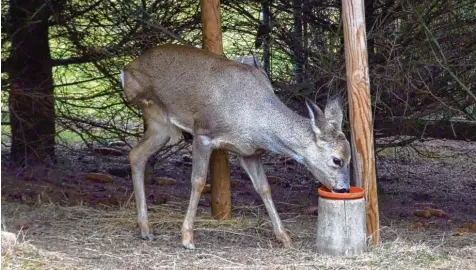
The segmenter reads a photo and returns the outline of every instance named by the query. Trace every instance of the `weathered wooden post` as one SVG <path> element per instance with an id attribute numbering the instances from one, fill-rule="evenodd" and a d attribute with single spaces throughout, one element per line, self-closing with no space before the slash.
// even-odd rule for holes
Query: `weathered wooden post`
<path id="1" fill-rule="evenodd" d="M 231 193 L 229 171 L 229 156 L 227 151 L 221 150 L 217 150 L 212 153 L 210 161 L 211 196 L 211 204 L 212 216 L 217 219 L 231 219 Z M 222 37 L 220 17 L 220 0 L 200 0 L 203 42 L 202 48 L 217 54 L 223 54 Z"/>
<path id="2" fill-rule="evenodd" d="M 323 254 L 337 256 L 344 256 L 359 255 L 367 250 L 366 222 L 364 193 L 363 189 L 356 187 L 351 187 L 350 193 L 332 193 L 326 187 L 321 187 L 318 191 L 319 196 L 318 207 L 317 235 L 316 240 L 317 251 Z"/>
<path id="3" fill-rule="evenodd" d="M 366 224 L 367 234 L 375 245 L 379 243 L 379 220 L 376 179 L 374 151 L 373 144 L 373 127 L 369 84 L 368 61 L 366 42 L 366 31 L 364 13 L 364 0 L 342 0 L 342 12 L 344 32 L 345 52 L 348 92 L 349 100 L 350 116 L 353 174 L 356 185 L 365 189 L 366 211 Z"/>

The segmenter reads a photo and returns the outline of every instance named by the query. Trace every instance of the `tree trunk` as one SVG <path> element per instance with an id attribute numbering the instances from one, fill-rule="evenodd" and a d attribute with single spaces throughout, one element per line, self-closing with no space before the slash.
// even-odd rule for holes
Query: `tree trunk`
<path id="1" fill-rule="evenodd" d="M 311 4 L 309 0 L 303 0 L 301 16 L 302 16 L 302 33 L 301 37 L 302 43 L 302 52 L 301 56 L 302 62 L 302 76 L 303 78 L 307 78 L 308 73 L 306 73 L 309 69 L 308 63 L 309 64 L 308 58 L 309 56 L 309 35 L 308 37 L 309 31 L 309 26 L 308 19 L 309 18 L 305 17 L 306 12 L 313 13 L 312 8 L 312 2 Z"/>
<path id="2" fill-rule="evenodd" d="M 295 79 L 296 83 L 302 83 L 304 78 L 303 77 L 303 56 L 302 39 L 303 35 L 302 18 L 302 12 L 303 0 L 293 0 L 293 19 L 294 21 L 292 37 L 293 37 L 292 42 L 292 48 L 294 59 L 294 65 Z"/>
<path id="3" fill-rule="evenodd" d="M 270 69 L 270 21 L 270 12 L 269 1 L 266 1 L 262 3 L 262 12 L 263 14 L 262 25 L 267 29 L 266 34 L 263 38 L 263 66 L 265 71 L 268 75 L 269 78 L 271 78 Z"/>
<path id="4" fill-rule="evenodd" d="M 55 141 L 55 117 L 52 69 L 48 36 L 48 21 L 53 12 L 48 1 L 15 1 L 11 0 L 9 4 L 8 20 L 9 38 L 11 42 L 11 53 L 8 62 L 8 75 L 10 84 L 9 109 L 12 136 L 11 151 L 11 157 L 14 162 L 25 165 L 30 165 L 34 163 L 42 163 L 54 157 Z"/>
<path id="5" fill-rule="evenodd" d="M 367 205 L 367 233 L 373 244 L 377 245 L 380 240 L 378 203 L 374 148 L 373 125 L 370 91 L 366 39 L 363 0 L 344 0 L 342 3 L 342 18 L 344 34 L 346 67 L 347 86 L 349 101 L 349 117 L 351 125 L 351 138 L 352 152 L 353 174 L 356 184 L 365 189 L 365 198 Z"/>
<path id="6" fill-rule="evenodd" d="M 210 170 L 211 194 L 211 204 L 212 216 L 216 219 L 223 220 L 232 218 L 231 208 L 232 204 L 231 199 L 230 174 L 229 165 L 229 155 L 227 151 L 219 149 L 212 151 L 209 164 Z M 220 7 L 220 0 L 200 0 L 202 26 L 203 44 L 203 49 L 204 49 L 217 54 L 223 54 Z"/>
<path id="7" fill-rule="evenodd" d="M 375 22 L 375 17 L 374 0 L 366 0 L 364 4 L 365 6 L 365 21 L 367 33 L 371 31 L 373 31 L 373 27 Z M 372 35 L 367 34 L 367 47 L 369 54 L 369 59 L 371 56 L 372 58 L 375 53 L 375 44 L 374 37 L 373 33 Z"/>

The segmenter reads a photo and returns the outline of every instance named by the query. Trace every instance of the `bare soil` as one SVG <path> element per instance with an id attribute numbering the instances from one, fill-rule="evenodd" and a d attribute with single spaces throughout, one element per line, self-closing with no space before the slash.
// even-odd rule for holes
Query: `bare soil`
<path id="1" fill-rule="evenodd" d="M 294 241 L 296 248 L 284 249 L 275 239 L 269 219 L 263 204 L 243 170 L 239 167 L 235 156 L 231 156 L 233 220 L 217 221 L 210 216 L 210 194 L 202 194 L 195 226 L 195 242 L 197 249 L 193 251 L 183 249 L 180 243 L 180 230 L 190 194 L 191 153 L 188 147 L 157 163 L 146 186 L 149 209 L 149 221 L 158 240 L 150 242 L 139 239 L 131 180 L 128 172 L 127 149 L 122 149 L 123 156 L 104 155 L 93 151 L 77 149 L 61 149 L 60 162 L 48 167 L 19 169 L 8 165 L 8 154 L 2 152 L 2 230 L 14 233 L 17 237 L 17 243 L 2 248 L 2 268 L 7 269 L 218 269 L 228 268 L 249 269 L 476 269 L 476 153 L 476 144 L 468 142 L 441 140 L 416 142 L 413 147 L 385 149 L 377 154 L 381 245 L 372 248 L 364 255 L 353 257 L 333 258 L 316 254 L 315 247 L 317 185 L 307 170 L 292 160 L 270 154 L 265 156 L 265 165 L 272 187 L 274 200 L 284 224 Z M 444 211 L 445 216 L 420 217 L 415 215 L 415 211 L 428 207 Z M 88 173 L 114 174 L 111 182 L 92 181 L 85 178 Z M 157 178 L 169 178 L 177 181 L 171 185 L 160 185 Z"/>

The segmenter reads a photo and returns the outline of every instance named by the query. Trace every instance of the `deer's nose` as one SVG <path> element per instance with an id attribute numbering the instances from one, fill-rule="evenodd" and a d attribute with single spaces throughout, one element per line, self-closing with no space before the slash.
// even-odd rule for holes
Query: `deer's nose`
<path id="1" fill-rule="evenodd" d="M 340 189 L 334 189 L 334 192 L 339 193 L 348 193 L 349 191 L 349 189 L 347 188 L 344 188 Z"/>

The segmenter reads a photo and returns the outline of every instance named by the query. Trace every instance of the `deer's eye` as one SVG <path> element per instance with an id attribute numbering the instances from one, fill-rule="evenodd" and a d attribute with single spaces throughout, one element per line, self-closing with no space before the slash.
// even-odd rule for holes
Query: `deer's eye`
<path id="1" fill-rule="evenodd" d="M 337 166 L 341 167 L 343 166 L 343 162 L 342 159 L 341 159 L 334 157 L 333 159 L 333 163 Z"/>

